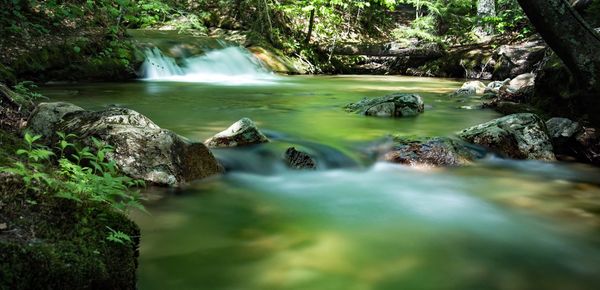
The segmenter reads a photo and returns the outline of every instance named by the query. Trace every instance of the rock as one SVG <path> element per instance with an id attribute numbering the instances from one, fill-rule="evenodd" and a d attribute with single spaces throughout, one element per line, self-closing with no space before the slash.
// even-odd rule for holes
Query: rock
<path id="1" fill-rule="evenodd" d="M 4 231 L 4 230 L 8 229 L 8 227 L 6 223 L 0 223 L 0 231 Z"/>
<path id="2" fill-rule="evenodd" d="M 98 112 L 86 111 L 77 111 L 64 116 L 64 120 L 57 127 L 58 131 L 77 135 L 83 143 L 91 146 L 90 137 L 94 137 L 114 147 L 114 151 L 106 156 L 115 162 L 118 168 L 125 174 L 131 177 L 159 185 L 176 186 L 186 182 L 203 178 L 222 172 L 222 168 L 208 149 L 201 143 L 194 143 L 168 130 L 162 129 L 146 117 L 130 109 L 113 107 Z"/>
<path id="3" fill-rule="evenodd" d="M 56 126 L 63 121 L 64 116 L 70 113 L 84 111 L 84 109 L 78 106 L 69 103 L 61 102 L 54 102 L 52 103 L 40 103 L 31 114 L 27 122 L 27 130 L 34 135 L 41 135 L 46 138 L 50 138 L 56 131 Z"/>
<path id="4" fill-rule="evenodd" d="M 243 146 L 264 143 L 269 142 L 269 139 L 262 133 L 259 130 L 254 122 L 248 118 L 243 118 L 235 123 L 225 130 L 217 134 L 205 141 L 205 143 L 208 147 L 215 148 L 221 148 Z"/>
<path id="5" fill-rule="evenodd" d="M 593 128 L 583 128 L 575 137 L 576 144 L 575 142 L 574 152 L 578 159 L 583 162 L 590 163 L 596 165 L 600 165 L 600 130 Z"/>
<path id="6" fill-rule="evenodd" d="M 549 119 L 546 123 L 547 129 L 553 145 L 555 154 L 561 159 L 569 160 L 578 159 L 584 162 L 590 162 L 585 153 L 590 148 L 589 144 L 594 134 L 586 134 L 586 130 L 578 123 L 566 118 L 559 118 L 557 117 Z"/>
<path id="7" fill-rule="evenodd" d="M 556 117 L 550 119 L 546 121 L 546 125 L 548 132 L 549 136 L 554 139 L 555 138 L 566 138 L 566 139 L 574 137 L 576 133 L 580 132 L 584 128 L 578 123 L 566 118 L 560 118 Z"/>
<path id="8" fill-rule="evenodd" d="M 535 89 L 535 75 L 530 73 L 520 75 L 513 79 L 507 84 L 500 88 L 497 95 L 499 100 L 512 102 L 523 103 L 530 101 L 534 93 Z"/>
<path id="9" fill-rule="evenodd" d="M 534 71 L 538 65 L 543 59 L 547 48 L 546 44 L 541 40 L 532 40 L 512 45 L 503 45 L 498 49 L 496 58 L 497 60 L 493 74 L 493 78 L 500 79 L 510 78 L 522 74 Z"/>
<path id="10" fill-rule="evenodd" d="M 485 92 L 486 86 L 485 84 L 480 81 L 468 81 L 470 82 L 465 82 L 461 87 L 450 95 L 452 97 L 465 97 L 483 94 Z"/>
<path id="11" fill-rule="evenodd" d="M 286 164 L 289 168 L 296 169 L 313 169 L 313 170 L 317 168 L 315 160 L 311 156 L 306 153 L 297 150 L 293 147 L 289 147 L 286 151 L 284 155 L 284 160 Z"/>
<path id="12" fill-rule="evenodd" d="M 414 166 L 460 166 L 470 164 L 473 160 L 483 157 L 482 152 L 469 147 L 469 145 L 462 141 L 445 137 L 434 137 L 417 140 L 402 138 L 394 138 L 394 144 L 390 151 L 386 152 L 380 159 L 388 162 L 397 163 Z"/>
<path id="13" fill-rule="evenodd" d="M 488 95 L 489 94 L 493 95 L 497 95 L 502 87 L 508 83 L 509 81 L 510 83 L 510 79 L 507 79 L 503 81 L 493 81 L 489 83 L 486 87 L 484 91 L 484 95 Z"/>
<path id="14" fill-rule="evenodd" d="M 483 82 L 479 81 L 470 81 L 464 83 L 461 88 L 470 88 L 474 89 L 476 94 L 483 94 L 485 90 L 486 86 Z"/>
<path id="15" fill-rule="evenodd" d="M 494 101 L 484 103 L 483 106 L 485 108 L 492 108 L 496 111 L 504 115 L 510 115 L 520 113 L 538 113 L 539 111 L 534 107 L 528 104 L 514 102 L 508 101 L 502 101 L 498 99 L 492 100 Z"/>
<path id="16" fill-rule="evenodd" d="M 383 117 L 412 117 L 424 112 L 424 104 L 420 96 L 415 94 L 404 94 L 399 93 L 370 99 L 366 98 L 356 103 L 349 104 L 344 108 L 348 111 L 370 116 Z"/>
<path id="17" fill-rule="evenodd" d="M 536 75 L 531 73 L 525 73 L 527 74 L 522 74 L 518 76 L 511 80 L 510 81 L 505 88 L 506 90 L 507 91 L 511 93 L 515 93 L 528 87 L 533 87 L 535 84 L 535 79 Z"/>
<path id="18" fill-rule="evenodd" d="M 555 160 L 552 145 L 549 137 L 546 132 L 546 127 L 543 121 L 536 115 L 529 113 L 523 113 L 510 115 L 466 129 L 458 133 L 458 137 L 469 143 L 477 144 L 510 158 L 518 159 Z"/>

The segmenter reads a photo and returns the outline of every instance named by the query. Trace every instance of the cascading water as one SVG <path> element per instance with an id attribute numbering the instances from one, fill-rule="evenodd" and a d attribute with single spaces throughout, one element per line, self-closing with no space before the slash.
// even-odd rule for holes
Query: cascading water
<path id="1" fill-rule="evenodd" d="M 142 66 L 142 74 L 145 80 L 158 81 L 203 82 L 227 84 L 253 84 L 268 83 L 276 78 L 274 74 L 270 71 L 255 57 L 247 50 L 241 47 L 233 46 L 221 48 L 209 51 L 202 55 L 190 57 L 183 57 L 178 61 L 174 58 L 167 56 L 157 47 L 145 49 L 146 59 Z"/>

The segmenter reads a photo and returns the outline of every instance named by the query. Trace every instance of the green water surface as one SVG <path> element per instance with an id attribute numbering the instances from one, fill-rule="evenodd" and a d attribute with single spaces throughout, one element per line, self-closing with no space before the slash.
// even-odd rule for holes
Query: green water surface
<path id="1" fill-rule="evenodd" d="M 471 103 L 448 98 L 445 94 L 461 86 L 460 82 L 441 79 L 398 77 L 321 76 L 317 77 L 280 77 L 276 80 L 246 85 L 158 82 L 105 83 L 47 87 L 44 92 L 53 99 L 71 102 L 89 109 L 100 109 L 110 105 L 130 107 L 149 117 L 159 125 L 191 139 L 203 141 L 243 117 L 250 117 L 274 140 L 273 144 L 260 146 L 275 155 L 283 153 L 288 143 L 303 142 L 322 145 L 356 162 L 354 166 L 308 172 L 295 172 L 281 168 L 270 172 L 232 171 L 222 176 L 196 182 L 180 190 L 150 188 L 147 195 L 161 197 L 148 203 L 149 214 L 133 213 L 133 217 L 142 228 L 138 287 L 143 290 L 160 289 L 254 290 L 285 289 L 358 290 L 447 289 L 595 289 L 600 283 L 600 258 L 597 217 L 600 207 L 597 170 L 580 165 L 489 159 L 471 167 L 448 169 L 411 168 L 390 164 L 367 162 L 360 152 L 364 146 L 391 133 L 409 136 L 448 136 L 459 130 L 498 117 L 496 113 L 486 110 L 465 110 L 457 108 Z M 425 113 L 415 118 L 399 119 L 370 118 L 344 112 L 342 107 L 363 97 L 378 96 L 394 92 L 420 93 L 427 105 Z M 236 157 L 250 168 L 262 168 L 264 160 L 256 156 L 258 151 L 235 149 L 215 151 L 219 158 Z"/>

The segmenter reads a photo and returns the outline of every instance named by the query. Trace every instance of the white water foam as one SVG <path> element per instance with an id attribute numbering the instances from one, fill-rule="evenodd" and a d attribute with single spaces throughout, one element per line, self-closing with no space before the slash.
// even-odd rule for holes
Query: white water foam
<path id="1" fill-rule="evenodd" d="M 244 48 L 231 46 L 221 49 L 210 51 L 202 55 L 189 58 L 184 58 L 179 64 L 174 58 L 164 55 L 158 48 L 146 49 L 146 59 L 142 66 L 143 80 L 154 81 L 195 82 L 215 83 L 228 85 L 259 84 L 266 84 L 273 83 L 277 78 L 275 74 L 264 67 L 261 61 Z"/>

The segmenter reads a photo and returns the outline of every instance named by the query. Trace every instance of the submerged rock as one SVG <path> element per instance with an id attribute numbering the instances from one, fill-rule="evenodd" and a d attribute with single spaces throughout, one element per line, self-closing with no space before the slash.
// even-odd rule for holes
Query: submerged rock
<path id="1" fill-rule="evenodd" d="M 259 130 L 254 122 L 248 118 L 243 118 L 235 123 L 225 130 L 217 134 L 205 141 L 205 143 L 208 147 L 215 148 L 221 148 L 243 146 L 264 143 L 269 142 L 269 139 L 261 132 Z"/>
<path id="2" fill-rule="evenodd" d="M 483 157 L 484 153 L 478 151 L 471 147 L 463 141 L 445 137 L 430 137 L 432 138 L 416 139 L 394 138 L 394 143 L 390 151 L 384 154 L 380 159 L 388 162 L 404 164 L 414 166 L 420 165 L 431 166 L 460 166 L 470 164 L 473 160 Z"/>
<path id="3" fill-rule="evenodd" d="M 176 186 L 186 182 L 207 177 L 222 172 L 222 168 L 205 145 L 201 143 L 194 143 L 168 130 L 162 129 L 146 117 L 135 111 L 124 108 L 110 108 L 96 112 L 88 111 L 79 111 L 66 115 L 64 120 L 57 127 L 57 131 L 75 134 L 86 144 L 91 145 L 90 137 L 94 137 L 114 147 L 114 152 L 107 155 L 109 159 L 114 160 L 119 169 L 126 175 L 160 185 Z"/>
<path id="4" fill-rule="evenodd" d="M 286 151 L 284 155 L 284 160 L 286 164 L 289 168 L 296 169 L 313 169 L 313 170 L 317 168 L 315 160 L 308 154 L 297 150 L 293 147 L 289 147 Z"/>
<path id="5" fill-rule="evenodd" d="M 369 116 L 384 117 L 407 117 L 416 116 L 419 114 L 424 112 L 424 104 L 421 97 L 415 94 L 404 94 L 399 93 L 370 99 L 366 98 L 356 103 L 349 104 L 345 108 L 348 112 L 353 112 Z"/>
<path id="6" fill-rule="evenodd" d="M 84 109 L 78 106 L 69 103 L 61 102 L 54 102 L 52 103 L 40 103 L 31 114 L 27 122 L 27 130 L 34 135 L 41 135 L 46 138 L 51 137 L 56 131 L 56 126 L 63 121 L 64 116 L 70 113 L 84 111 Z"/>
<path id="7" fill-rule="evenodd" d="M 470 143 L 477 144 L 510 158 L 520 159 L 555 160 L 552 145 L 546 131 L 546 127 L 543 121 L 536 115 L 529 113 L 522 113 L 510 115 L 466 129 L 458 133 L 458 137 Z"/>

